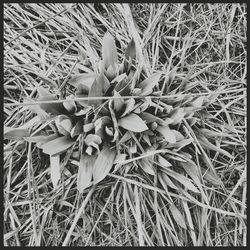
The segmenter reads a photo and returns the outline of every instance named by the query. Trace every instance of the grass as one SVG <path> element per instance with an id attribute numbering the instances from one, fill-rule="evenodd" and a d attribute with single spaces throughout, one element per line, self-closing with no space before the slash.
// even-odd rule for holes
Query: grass
<path id="1" fill-rule="evenodd" d="M 192 126 L 186 118 L 177 127 L 186 137 L 192 139 L 192 143 L 180 150 L 168 148 L 170 164 L 179 163 L 165 170 L 173 184 L 163 185 L 161 181 L 161 166 L 154 161 L 156 175 L 150 175 L 141 168 L 137 157 L 143 157 L 140 138 L 132 134 L 131 144 L 121 143 L 124 151 L 137 149 L 124 164 L 110 172 L 107 177 L 95 186 L 85 189 L 82 194 L 77 191 L 77 179 L 78 165 L 70 150 L 65 154 L 62 164 L 62 179 L 58 187 L 54 189 L 50 178 L 49 156 L 45 154 L 32 143 L 24 140 L 4 139 L 4 245 L 9 246 L 145 246 L 246 246 L 246 76 L 247 72 L 246 61 L 246 4 L 115 4 L 4 4 L 4 125 L 10 127 L 18 127 L 30 121 L 34 116 L 27 105 L 22 105 L 23 99 L 31 103 L 37 96 L 38 86 L 49 87 L 51 93 L 58 94 L 62 100 L 76 91 L 68 82 L 74 75 L 99 70 L 103 37 L 107 30 L 115 39 L 120 63 L 131 37 L 136 42 L 137 54 L 135 73 L 132 79 L 132 85 L 139 79 L 144 79 L 156 72 L 162 72 L 164 76 L 158 90 L 162 99 L 152 99 L 157 110 L 186 96 L 208 96 L 210 102 L 203 111 L 197 112 L 198 126 Z M 190 155 L 197 168 L 195 173 L 191 167 L 181 160 L 185 153 Z M 199 192 L 190 191 L 188 186 L 178 184 L 178 178 L 182 178 L 184 184 L 191 183 Z M 33 129 L 37 131 L 51 122 L 49 119 L 45 124 L 40 124 Z M 202 134 L 206 139 L 199 139 Z M 82 142 L 78 139 L 76 146 Z"/>

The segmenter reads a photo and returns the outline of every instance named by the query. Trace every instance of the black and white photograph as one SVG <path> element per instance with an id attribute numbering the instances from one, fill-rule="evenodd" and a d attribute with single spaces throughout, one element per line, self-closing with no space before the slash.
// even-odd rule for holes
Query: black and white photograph
<path id="1" fill-rule="evenodd" d="M 3 225 L 3 247 L 77 247 L 86 246 L 109 247 L 136 247 L 140 246 L 159 247 L 186 247 L 190 246 L 217 247 L 232 247 L 247 246 L 247 53 L 247 4 L 238 2 L 226 3 L 177 3 L 166 3 L 3 3 L 3 171 Z"/>

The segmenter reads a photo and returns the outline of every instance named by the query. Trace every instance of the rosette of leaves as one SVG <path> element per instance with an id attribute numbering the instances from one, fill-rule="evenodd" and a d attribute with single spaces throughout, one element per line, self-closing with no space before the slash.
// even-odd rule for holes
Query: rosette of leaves
<path id="1" fill-rule="evenodd" d="M 114 167 L 115 171 L 123 165 L 130 166 L 135 163 L 142 171 L 150 176 L 158 175 L 159 181 L 164 188 L 180 189 L 184 183 L 186 188 L 199 194 L 201 187 L 195 164 L 190 153 L 194 147 L 192 134 L 188 133 L 188 126 L 192 127 L 198 141 L 208 150 L 217 150 L 216 146 L 205 137 L 210 130 L 202 130 L 200 114 L 205 111 L 205 107 L 211 103 L 212 99 L 204 96 L 196 97 L 192 95 L 182 95 L 165 99 L 152 98 L 152 95 L 158 97 L 164 72 L 157 72 L 148 77 L 142 76 L 133 85 L 136 57 L 136 48 L 133 39 L 128 45 L 123 59 L 120 64 L 114 38 L 107 32 L 103 38 L 101 67 L 98 72 L 88 73 L 73 76 L 68 83 L 75 88 L 75 95 L 67 96 L 65 101 L 51 102 L 58 99 L 44 88 L 40 87 L 38 91 L 38 101 L 44 102 L 29 108 L 36 114 L 36 123 L 49 121 L 42 131 L 31 135 L 32 127 L 5 128 L 5 137 L 14 139 L 21 138 L 34 143 L 46 154 L 50 155 L 51 167 L 51 175 L 53 186 L 56 188 L 61 178 L 61 158 L 65 152 L 80 153 L 74 162 L 78 162 L 78 169 L 77 188 L 81 192 L 92 184 L 96 184 L 103 180 Z M 220 148 L 219 152 L 229 157 L 229 153 Z M 181 169 L 187 173 L 191 179 L 180 173 Z M 169 94 L 163 87 L 162 94 Z M 169 77 L 174 78 L 174 70 Z M 179 170 L 175 172 L 176 166 L 180 166 Z M 210 176 L 210 180 L 215 178 Z M 77 144 L 79 148 L 75 148 Z"/>

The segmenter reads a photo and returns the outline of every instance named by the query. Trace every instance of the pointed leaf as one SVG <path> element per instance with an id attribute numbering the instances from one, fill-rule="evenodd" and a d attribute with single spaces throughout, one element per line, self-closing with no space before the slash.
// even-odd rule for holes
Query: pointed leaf
<path id="1" fill-rule="evenodd" d="M 186 222 L 182 214 L 181 213 L 173 203 L 170 205 L 170 209 L 174 219 L 179 226 L 185 229 L 187 229 L 186 224 Z"/>
<path id="2" fill-rule="evenodd" d="M 39 136 L 25 137 L 24 139 L 29 142 L 37 143 L 37 145 L 35 145 L 39 148 L 41 148 L 42 145 L 59 137 L 58 136 L 57 134 L 56 134 L 52 134 L 54 135 L 43 136 Z"/>
<path id="3" fill-rule="evenodd" d="M 172 164 L 163 157 L 160 155 L 158 155 L 158 161 L 160 165 L 167 168 L 172 166 Z"/>
<path id="4" fill-rule="evenodd" d="M 186 112 L 185 114 L 184 109 L 183 107 L 179 108 L 176 108 L 171 112 L 171 116 L 169 117 L 173 120 L 172 124 L 174 125 L 177 124 L 181 122 L 185 116 Z"/>
<path id="5" fill-rule="evenodd" d="M 140 83 L 138 87 L 142 89 L 142 93 L 139 95 L 148 95 L 152 93 L 153 92 L 153 88 L 157 85 L 160 79 L 161 75 L 161 73 L 158 73 L 154 74 Z"/>
<path id="6" fill-rule="evenodd" d="M 67 111 L 64 107 L 62 103 L 51 103 L 47 102 L 49 103 L 43 103 L 38 105 L 42 108 L 40 109 L 42 109 L 49 113 L 58 115 L 62 114 L 66 114 L 67 112 Z M 57 98 L 44 88 L 43 87 L 39 87 L 38 91 L 39 95 L 38 101 L 48 101 L 57 100 Z"/>
<path id="7" fill-rule="evenodd" d="M 132 98 L 130 99 L 125 101 L 125 109 L 122 115 L 120 116 L 123 117 L 129 113 L 134 109 L 135 104 L 135 100 Z"/>
<path id="8" fill-rule="evenodd" d="M 184 176 L 169 169 L 164 169 L 164 170 L 167 174 L 175 179 L 183 185 L 188 189 L 196 193 L 200 193 L 200 192 L 188 178 Z"/>
<path id="9" fill-rule="evenodd" d="M 197 138 L 201 145 L 205 148 L 209 150 L 217 151 L 218 152 L 225 155 L 226 156 L 232 159 L 233 158 L 235 157 L 233 156 L 225 150 L 211 143 L 208 139 L 203 136 L 197 136 Z"/>
<path id="10" fill-rule="evenodd" d="M 156 129 L 158 132 L 162 134 L 167 142 L 172 143 L 176 143 L 176 138 L 174 132 L 172 132 L 172 130 L 167 126 L 158 126 Z"/>
<path id="11" fill-rule="evenodd" d="M 12 139 L 17 140 L 23 139 L 23 137 L 27 137 L 31 134 L 30 133 L 28 129 L 16 128 L 4 127 L 4 138 L 8 139 Z"/>
<path id="12" fill-rule="evenodd" d="M 115 99 L 113 100 L 114 104 L 114 110 L 118 113 L 120 113 L 122 109 L 124 106 L 124 100 L 121 98 L 119 99 Z M 121 95 L 115 90 L 114 91 L 114 97 L 121 97 Z"/>
<path id="13" fill-rule="evenodd" d="M 130 131 L 137 132 L 142 132 L 146 130 L 148 130 L 148 128 L 143 120 L 137 115 L 133 113 L 130 114 L 122 118 L 118 121 L 118 125 Z"/>
<path id="14" fill-rule="evenodd" d="M 111 169 L 113 165 L 116 156 L 116 152 L 114 149 L 110 149 L 108 146 L 104 146 L 102 150 L 98 156 L 94 164 L 93 175 L 93 181 L 95 185 L 105 178 Z"/>
<path id="15" fill-rule="evenodd" d="M 77 188 L 80 193 L 81 193 L 89 186 L 90 186 L 93 174 L 93 169 L 96 158 L 97 157 L 87 155 L 82 153 L 79 165 L 78 173 L 77 178 Z"/>
<path id="16" fill-rule="evenodd" d="M 135 43 L 133 39 L 132 38 L 128 45 L 126 50 L 125 55 L 125 56 L 128 61 L 131 57 L 131 59 L 135 59 L 136 57 L 136 47 Z"/>
<path id="17" fill-rule="evenodd" d="M 42 145 L 43 152 L 49 155 L 54 155 L 59 154 L 65 151 L 72 146 L 75 142 L 75 141 L 70 138 L 66 136 L 62 136 L 64 137 L 60 137 L 46 143 Z"/>
<path id="18" fill-rule="evenodd" d="M 50 155 L 50 162 L 51 174 L 51 178 L 54 190 L 55 190 L 58 185 L 59 180 L 61 179 L 60 162 L 60 155 L 55 155 L 55 156 Z"/>
<path id="19" fill-rule="evenodd" d="M 162 185 L 166 191 L 168 191 L 166 186 L 170 186 L 169 187 L 174 189 L 177 190 L 178 190 L 178 188 L 172 181 L 168 176 L 166 173 L 162 172 L 160 172 L 158 176 L 159 176 L 159 179 Z"/>
<path id="20" fill-rule="evenodd" d="M 102 51 L 102 55 L 104 63 L 105 70 L 106 69 L 111 65 L 113 66 L 118 63 L 118 59 L 116 46 L 115 41 L 113 37 L 110 33 L 106 32 L 103 39 Z"/>

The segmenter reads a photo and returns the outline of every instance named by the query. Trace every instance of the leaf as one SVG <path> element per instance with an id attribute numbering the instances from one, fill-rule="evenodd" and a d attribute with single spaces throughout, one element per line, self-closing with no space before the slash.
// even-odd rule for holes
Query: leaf
<path id="1" fill-rule="evenodd" d="M 147 173 L 151 175 L 155 175 L 155 173 L 153 169 L 153 166 L 150 160 L 153 160 L 153 156 L 149 156 L 151 157 L 146 157 L 141 159 L 139 163 L 140 163 L 141 168 Z"/>
<path id="2" fill-rule="evenodd" d="M 204 128 L 198 130 L 206 137 L 210 137 L 213 138 L 215 137 L 226 136 L 224 137 L 228 136 L 228 137 L 231 135 L 222 132 L 218 132 Z"/>
<path id="3" fill-rule="evenodd" d="M 197 98 L 190 103 L 190 105 L 192 105 L 194 107 L 202 107 L 205 97 L 206 96 L 201 96 Z"/>
<path id="4" fill-rule="evenodd" d="M 132 64 L 134 64 L 134 62 L 136 58 L 136 46 L 134 40 L 132 39 L 129 43 L 126 50 L 125 55 L 126 60 L 124 62 L 124 66 L 125 72 L 129 72 L 130 69 Z"/>
<path id="5" fill-rule="evenodd" d="M 163 120 L 158 117 L 151 114 L 147 112 L 142 112 L 140 115 L 141 118 L 147 122 L 145 123 L 149 123 L 156 122 L 160 125 L 165 126 L 167 126 L 169 123 Z"/>
<path id="6" fill-rule="evenodd" d="M 63 105 L 66 110 L 70 113 L 74 113 L 73 114 L 76 112 L 77 108 L 76 103 L 73 101 L 69 102 L 71 101 L 66 101 L 62 103 L 64 104 Z M 72 96 L 66 97 L 66 100 L 69 100 L 74 98 L 74 96 L 70 95 Z"/>
<path id="7" fill-rule="evenodd" d="M 164 169 L 165 173 L 167 173 L 167 174 L 175 179 L 183 185 L 188 189 L 196 193 L 200 193 L 200 192 L 188 178 L 184 176 L 169 169 Z"/>
<path id="8" fill-rule="evenodd" d="M 153 91 L 153 89 L 159 81 L 160 77 L 161 77 L 161 73 L 157 73 L 155 74 L 154 74 L 140 83 L 138 87 L 142 89 L 142 91 L 140 95 L 148 95 L 152 93 Z"/>
<path id="9" fill-rule="evenodd" d="M 113 165 L 116 156 L 116 152 L 114 149 L 110 149 L 108 146 L 104 146 L 102 150 L 98 156 L 94 164 L 93 175 L 93 183 L 96 184 L 98 183 L 105 178 L 111 169 Z"/>
<path id="10" fill-rule="evenodd" d="M 106 32 L 103 39 L 102 52 L 102 57 L 104 62 L 104 66 L 106 70 L 110 65 L 113 66 L 118 63 L 118 59 L 116 46 L 115 41 L 113 37 L 110 33 Z"/>
<path id="11" fill-rule="evenodd" d="M 173 144 L 168 145 L 167 148 L 176 148 L 175 152 L 178 152 L 179 150 L 193 142 L 193 139 L 191 138 L 187 139 L 185 139 L 181 141 L 179 141 Z"/>
<path id="12" fill-rule="evenodd" d="M 32 105 L 26 105 L 26 106 L 32 113 L 37 114 L 40 118 L 41 119 L 45 119 L 49 117 L 49 114 L 40 107 L 40 105 L 36 104 L 38 105 L 34 105 L 34 104 Z M 32 102 L 35 103 L 35 100 L 34 100 L 30 98 L 24 98 L 23 103 L 28 103 Z"/>
<path id="13" fill-rule="evenodd" d="M 182 214 L 181 213 L 173 203 L 170 205 L 170 209 L 174 219 L 179 226 L 186 230 L 187 229 L 186 224 L 186 222 Z"/>
<path id="14" fill-rule="evenodd" d="M 101 145 L 102 141 L 100 137 L 101 136 L 99 136 L 95 134 L 88 134 L 85 139 L 84 142 L 85 142 L 87 146 L 93 146 L 95 144 L 99 145 L 100 143 Z"/>
<path id="15" fill-rule="evenodd" d="M 101 86 L 99 84 L 95 78 L 94 82 L 91 87 L 89 92 L 88 97 L 101 97 L 103 93 L 102 90 Z M 102 104 L 103 101 L 101 99 L 97 99 L 95 100 L 88 100 L 88 105 L 92 105 L 92 106 L 96 107 Z"/>
<path id="16" fill-rule="evenodd" d="M 129 61 L 130 58 L 133 59 L 137 58 L 136 57 L 136 48 L 135 43 L 133 39 L 132 38 L 128 45 L 125 53 L 125 58 Z"/>
<path id="17" fill-rule="evenodd" d="M 106 71 L 105 73 L 108 79 L 111 81 L 117 76 L 118 72 L 117 73 L 118 69 L 117 70 L 115 66 L 112 66 L 110 65 Z"/>
<path id="18" fill-rule="evenodd" d="M 68 81 L 68 83 L 75 87 L 77 87 L 78 91 L 85 90 L 89 91 L 90 88 L 94 81 L 97 76 L 97 74 L 93 73 L 82 73 L 84 74 L 80 74 L 73 77 Z"/>
<path id="19" fill-rule="evenodd" d="M 133 113 L 130 114 L 122 118 L 118 121 L 118 125 L 130 131 L 137 132 L 142 132 L 146 130 L 148 130 L 148 128 L 143 120 L 137 115 Z"/>
<path id="20" fill-rule="evenodd" d="M 170 128 L 167 126 L 158 126 L 156 129 L 158 132 L 162 134 L 167 142 L 172 143 L 176 143 L 176 138 L 174 132 L 172 132 Z"/>
<path id="21" fill-rule="evenodd" d="M 15 128 L 4 126 L 4 138 L 8 139 L 12 139 L 17 140 L 24 139 L 24 137 L 28 137 L 30 134 L 29 129 L 33 127 L 37 122 L 40 122 L 40 117 L 38 116 L 36 116 L 34 117 L 24 124 L 20 126 L 17 128 Z"/>
<path id="22" fill-rule="evenodd" d="M 162 166 L 167 168 L 171 166 L 173 165 L 165 159 L 165 158 L 160 155 L 158 155 L 158 163 Z"/>
<path id="23" fill-rule="evenodd" d="M 113 100 L 114 104 L 114 110 L 118 113 L 120 113 L 122 109 L 124 106 L 124 100 L 121 98 L 117 99 L 115 99 Z M 115 89 L 114 91 L 114 95 L 112 96 L 117 97 L 121 97 L 121 96 Z"/>
<path id="24" fill-rule="evenodd" d="M 117 154 L 117 155 L 114 161 L 114 164 L 121 164 L 126 160 L 126 156 L 128 155 L 125 154 Z"/>
<path id="25" fill-rule="evenodd" d="M 58 136 L 57 134 L 52 134 L 54 135 L 42 136 L 36 136 L 28 137 L 24 137 L 25 140 L 29 142 L 37 143 L 37 145 L 35 145 L 39 148 L 41 148 L 42 145 L 59 137 Z"/>
<path id="26" fill-rule="evenodd" d="M 70 134 L 72 138 L 81 134 L 82 132 L 83 134 L 83 126 L 82 121 L 78 121 L 74 127 L 72 129 L 70 133 Z"/>
<path id="27" fill-rule="evenodd" d="M 87 155 L 82 153 L 79 165 L 78 173 L 77 178 L 77 188 L 80 193 L 82 193 L 84 190 L 85 189 L 90 186 L 93 174 L 93 170 L 94 164 L 96 160 L 96 157 Z"/>
<path id="28" fill-rule="evenodd" d="M 31 134 L 30 133 L 28 129 L 17 128 L 13 128 L 7 127 L 5 125 L 4 130 L 4 138 L 8 139 L 12 139 L 17 140 L 23 139 L 23 137 L 27 137 Z"/>
<path id="29" fill-rule="evenodd" d="M 103 95 L 106 91 L 110 85 L 109 80 L 102 74 L 99 75 L 94 81 L 91 87 L 89 92 L 88 97 L 102 97 Z M 101 105 L 103 101 L 103 100 L 99 99 L 101 100 L 88 100 L 88 104 L 91 105 L 96 106 L 94 107 Z"/>
<path id="30" fill-rule="evenodd" d="M 232 159 L 235 157 L 233 156 L 229 153 L 223 149 L 222 149 L 215 145 L 210 142 L 209 141 L 208 139 L 203 136 L 198 136 L 197 134 L 197 138 L 201 145 L 202 146 L 207 149 L 210 150 L 216 151 Z"/>
<path id="31" fill-rule="evenodd" d="M 70 134 L 71 130 L 73 127 L 73 125 L 71 121 L 68 116 L 62 115 L 60 115 L 56 117 L 55 122 L 57 128 L 59 132 L 60 133 L 64 135 L 66 135 Z"/>
<path id="32" fill-rule="evenodd" d="M 68 113 L 66 109 L 64 107 L 62 103 L 51 103 L 47 102 L 49 103 L 43 103 L 38 105 L 42 108 L 40 109 L 42 109 L 49 113 L 58 115 L 62 114 L 66 114 Z M 58 100 L 57 98 L 44 88 L 43 87 L 39 87 L 38 90 L 39 96 L 38 101 L 49 101 Z"/>
<path id="33" fill-rule="evenodd" d="M 181 122 L 185 116 L 186 112 L 185 114 L 184 109 L 182 106 L 181 108 L 177 108 L 173 109 L 172 113 L 171 111 L 171 116 L 169 117 L 173 120 L 172 124 L 175 125 Z"/>
<path id="34" fill-rule="evenodd" d="M 60 137 L 46 143 L 42 145 L 43 152 L 46 154 L 51 155 L 56 155 L 61 153 L 65 151 L 73 145 L 76 142 L 67 136 L 62 136 L 64 137 Z"/>
<path id="35" fill-rule="evenodd" d="M 177 190 L 178 190 L 178 188 L 172 181 L 168 176 L 167 174 L 163 172 L 159 172 L 159 179 L 162 185 L 166 191 L 168 191 L 166 186 L 170 186 L 169 187 L 174 189 Z"/>
<path id="36" fill-rule="evenodd" d="M 123 117 L 127 114 L 131 112 L 134 108 L 135 104 L 135 100 L 132 98 L 125 101 L 125 109 L 122 115 L 120 116 Z"/>
<path id="37" fill-rule="evenodd" d="M 177 143 L 179 141 L 181 141 L 185 139 L 185 138 L 179 131 L 172 129 L 171 130 L 175 135 Z"/>
<path id="38" fill-rule="evenodd" d="M 222 182 L 221 181 L 213 172 L 209 170 L 202 167 L 201 166 L 201 171 L 204 179 L 211 183 L 212 184 L 216 186 L 221 185 Z"/>
<path id="39" fill-rule="evenodd" d="M 59 182 L 61 178 L 60 165 L 60 155 L 50 155 L 50 162 L 51 174 L 51 178 L 54 190 L 55 190 L 58 185 L 58 181 Z"/>

